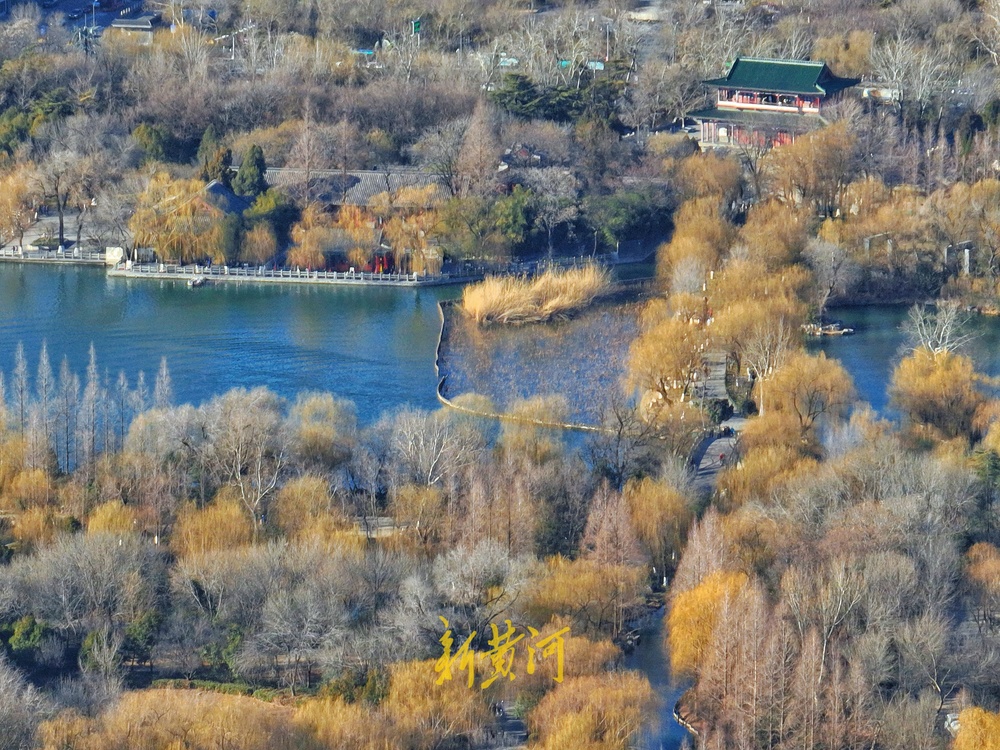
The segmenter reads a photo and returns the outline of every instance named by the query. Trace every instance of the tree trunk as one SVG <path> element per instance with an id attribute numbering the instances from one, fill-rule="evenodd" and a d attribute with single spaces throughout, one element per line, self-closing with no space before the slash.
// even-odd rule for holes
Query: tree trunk
<path id="1" fill-rule="evenodd" d="M 57 193 L 56 197 L 56 201 L 59 224 L 59 242 L 60 246 L 65 246 L 64 233 L 64 226 L 65 206 L 63 201 Z"/>
<path id="2" fill-rule="evenodd" d="M 78 213 L 76 221 L 76 235 L 75 244 L 78 248 L 81 244 L 82 234 L 82 229 L 84 221 L 84 215 L 86 210 L 85 206 L 81 206 Z"/>

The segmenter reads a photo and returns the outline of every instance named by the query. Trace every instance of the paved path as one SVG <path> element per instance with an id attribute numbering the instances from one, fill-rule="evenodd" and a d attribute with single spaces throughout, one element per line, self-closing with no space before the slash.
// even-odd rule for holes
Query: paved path
<path id="1" fill-rule="evenodd" d="M 510 701 L 502 701 L 495 707 L 494 714 L 497 718 L 496 731 L 497 735 L 494 741 L 493 747 L 517 748 L 523 748 L 529 736 L 525 722 L 511 713 L 513 705 Z"/>
<path id="2" fill-rule="evenodd" d="M 444 285 L 466 283 L 475 279 L 467 277 L 454 277 L 446 274 L 430 275 L 387 273 L 321 271 L 308 269 L 291 268 L 241 267 L 162 264 L 158 263 L 130 264 L 120 263 L 108 269 L 109 276 L 158 280 L 169 279 L 189 281 L 198 277 L 208 283 L 243 282 L 268 283 L 305 283 L 309 284 L 398 286 L 409 287 Z"/>
<path id="3" fill-rule="evenodd" d="M 694 486 L 700 492 L 708 494 L 714 490 L 718 473 L 727 466 L 738 460 L 738 438 L 747 421 L 745 417 L 733 417 L 720 424 L 720 434 L 704 439 L 693 453 L 692 462 L 695 468 Z M 708 377 L 705 389 L 706 399 L 728 399 L 725 383 L 725 373 L 726 357 L 724 353 L 714 351 L 705 357 L 705 362 L 708 367 Z"/>
<path id="4" fill-rule="evenodd" d="M 42 215 L 31 227 L 25 231 L 23 241 L 24 246 L 30 245 L 42 237 L 58 237 L 58 215 Z M 64 237 L 68 245 L 72 245 L 75 238 L 75 224 L 69 215 L 66 215 L 64 226 Z M 11 247 L 19 242 L 19 238 L 15 236 L 10 238 L 3 247 Z M 71 232 L 71 223 L 74 228 Z"/>
<path id="5" fill-rule="evenodd" d="M 717 398 L 729 398 L 725 386 L 725 376 L 726 354 L 719 352 L 712 352 L 705 356 L 704 361 L 708 368 L 708 377 L 706 389 L 706 398 L 712 399 Z"/>
<path id="6" fill-rule="evenodd" d="M 718 473 L 738 459 L 738 432 L 734 429 L 733 434 L 720 436 L 704 440 L 694 456 L 695 469 L 694 486 L 700 493 L 710 493 L 714 490 Z"/>
<path id="7" fill-rule="evenodd" d="M 23 263 L 62 263 L 105 266 L 105 255 L 104 251 L 79 250 L 75 248 L 70 248 L 62 252 L 41 249 L 37 250 L 20 249 L 15 251 L 13 247 L 3 246 L 0 250 L 0 261 Z"/>

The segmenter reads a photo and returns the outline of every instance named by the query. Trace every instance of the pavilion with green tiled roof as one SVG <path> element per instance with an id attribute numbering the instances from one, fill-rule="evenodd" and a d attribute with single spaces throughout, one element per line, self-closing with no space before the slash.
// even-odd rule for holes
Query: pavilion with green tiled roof
<path id="1" fill-rule="evenodd" d="M 691 114 L 701 125 L 701 140 L 704 145 L 779 145 L 793 141 L 796 135 L 826 124 L 821 108 L 858 83 L 858 79 L 838 77 L 821 61 L 737 58 L 725 77 L 704 81 L 705 85 L 718 89 L 715 106 Z"/>
<path id="2" fill-rule="evenodd" d="M 752 58 L 736 58 L 726 77 L 704 81 L 707 86 L 745 89 L 766 92 L 793 94 L 831 96 L 858 83 L 861 79 L 843 78 L 834 75 L 823 61 L 783 60 Z"/>

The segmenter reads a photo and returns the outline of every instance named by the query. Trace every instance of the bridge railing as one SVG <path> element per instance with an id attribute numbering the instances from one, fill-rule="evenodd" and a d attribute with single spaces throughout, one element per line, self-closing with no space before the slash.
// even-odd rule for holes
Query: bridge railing
<path id="1" fill-rule="evenodd" d="M 343 272 L 294 268 L 214 266 L 165 264 L 149 263 L 151 264 L 118 264 L 115 268 L 135 274 L 193 278 L 199 277 L 216 278 L 277 279 L 297 279 L 317 281 L 366 281 L 405 282 L 416 283 L 447 278 L 440 275 L 423 275 L 416 273 L 383 273 L 352 271 Z"/>
<path id="2" fill-rule="evenodd" d="M 296 268 L 276 268 L 268 266 L 239 266 L 163 263 L 118 263 L 115 270 L 138 274 L 161 275 L 175 277 L 241 278 L 254 279 L 296 279 L 320 281 L 343 281 L 427 283 L 455 280 L 479 279 L 488 274 L 513 274 L 534 275 L 551 268 L 576 267 L 590 263 L 609 264 L 614 262 L 614 255 L 586 256 L 516 263 L 487 263 L 467 261 L 446 264 L 445 271 L 438 273 L 399 273 L 356 271 L 331 271 Z"/>
<path id="3" fill-rule="evenodd" d="M 104 262 L 105 256 L 104 251 L 97 250 L 69 249 L 61 251 L 55 250 L 6 247 L 0 247 L 0 258 L 18 260 L 36 260 L 78 262 Z"/>

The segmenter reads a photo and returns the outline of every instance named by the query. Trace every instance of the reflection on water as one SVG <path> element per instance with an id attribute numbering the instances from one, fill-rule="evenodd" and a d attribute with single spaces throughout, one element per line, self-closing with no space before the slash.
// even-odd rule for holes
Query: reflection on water
<path id="1" fill-rule="evenodd" d="M 900 327 L 909 309 L 905 306 L 841 307 L 831 311 L 830 316 L 842 322 L 844 326 L 855 330 L 855 335 L 822 337 L 809 340 L 808 347 L 811 351 L 825 351 L 828 357 L 839 359 L 853 379 L 859 398 L 869 403 L 877 412 L 885 414 L 888 401 L 887 389 L 905 339 Z"/>
<path id="2" fill-rule="evenodd" d="M 597 421 L 600 407 L 606 402 L 608 394 L 621 392 L 629 346 L 637 334 L 639 304 L 600 304 L 570 320 L 536 325 L 479 327 L 455 307 L 449 308 L 449 334 L 442 349 L 441 373 L 446 376 L 446 394 L 451 398 L 463 393 L 475 393 L 489 397 L 502 410 L 515 401 L 537 395 L 559 394 L 566 397 L 570 410 L 570 421 L 587 424 Z"/>
<path id="3" fill-rule="evenodd" d="M 33 371 L 44 338 L 56 367 L 65 354 L 73 370 L 82 375 L 91 341 L 96 346 L 99 363 L 112 379 L 123 369 L 131 382 L 142 369 L 150 386 L 161 357 L 167 356 L 178 400 L 199 403 L 231 387 L 266 385 L 287 398 L 305 389 L 324 389 L 356 402 L 362 422 L 371 423 L 383 412 L 405 404 L 436 409 L 433 357 L 439 328 L 437 301 L 458 296 L 459 288 L 397 289 L 303 287 L 276 285 L 222 285 L 190 290 L 183 282 L 109 279 L 98 269 L 0 264 L 0 371 L 11 373 L 16 343 L 23 342 Z M 598 307 L 565 324 L 486 330 L 458 325 L 445 353 L 450 395 L 471 391 L 488 395 L 501 405 L 539 393 L 565 393 L 577 419 L 591 419 L 600 392 L 618 388 L 629 345 L 637 332 L 637 305 Z M 899 327 L 907 313 L 906 307 L 858 307 L 837 309 L 834 315 L 857 334 L 810 341 L 809 348 L 840 360 L 853 378 L 860 397 L 885 414 L 887 385 L 904 339 Z M 686 686 L 673 684 L 662 645 L 662 616 L 624 664 L 645 673 L 660 700 L 657 722 L 645 733 L 640 748 L 675 750 L 688 735 L 672 718 L 673 706 Z M 989 375 L 1000 375 L 1000 318 L 976 318 L 971 325 L 977 336 L 969 349 L 978 366 Z"/>
<path id="4" fill-rule="evenodd" d="M 90 342 L 96 347 L 99 365 L 113 380 L 122 369 L 133 384 L 141 369 L 151 387 L 161 356 L 168 359 L 177 401 L 199 403 L 232 387 L 266 385 L 289 399 L 302 390 L 321 389 L 356 402 L 361 422 L 372 423 L 382 412 L 407 403 L 422 408 L 437 408 L 433 359 L 439 325 L 436 301 L 461 293 L 457 286 L 426 289 L 233 284 L 191 289 L 182 282 L 108 278 L 101 269 L 0 264 L 0 368 L 10 376 L 17 342 L 23 342 L 33 375 L 43 338 L 56 368 L 64 355 L 73 370 L 83 376 Z"/>
<path id="5" fill-rule="evenodd" d="M 870 306 L 840 308 L 831 311 L 831 316 L 856 331 L 855 335 L 838 337 L 834 336 L 811 340 L 808 348 L 813 351 L 825 351 L 827 356 L 839 359 L 852 377 L 860 398 L 885 416 L 896 417 L 889 405 L 888 389 L 893 371 L 901 356 L 906 339 L 901 326 L 908 316 L 909 306 Z M 965 351 L 972 357 L 980 371 L 992 376 L 1000 375 L 1000 318 L 974 315 L 968 324 L 973 336 Z"/>
<path id="6" fill-rule="evenodd" d="M 97 349 L 99 364 L 113 380 L 122 369 L 132 383 L 142 369 L 150 385 L 162 356 L 167 356 L 178 400 L 199 403 L 231 387 L 265 385 L 287 398 L 307 389 L 324 389 L 356 402 L 362 422 L 371 423 L 384 411 L 407 403 L 422 408 L 436 408 L 433 356 L 439 325 L 436 301 L 460 295 L 457 286 L 426 289 L 233 284 L 191 290 L 182 282 L 108 278 L 101 269 L 0 264 L 0 369 L 10 375 L 16 343 L 23 342 L 33 372 L 43 338 L 56 368 L 64 355 L 75 372 L 83 374 L 91 341 Z M 575 418 L 591 422 L 602 395 L 619 388 L 629 345 L 637 332 L 638 305 L 606 306 L 588 311 L 575 320 L 543 326 L 479 330 L 473 326 L 457 326 L 445 360 L 450 395 L 471 391 L 486 394 L 502 405 L 537 394 L 561 393 L 567 396 Z M 837 308 L 833 315 L 858 332 L 855 336 L 821 338 L 808 345 L 842 361 L 853 378 L 860 397 L 887 415 L 887 387 L 904 339 L 899 327 L 908 312 L 905 306 Z M 971 324 L 977 337 L 968 347 L 980 370 L 1000 376 L 1000 318 L 976 317 Z"/>
<path id="7" fill-rule="evenodd" d="M 657 701 L 656 714 L 646 727 L 637 745 L 640 750 L 676 750 L 690 734 L 673 719 L 674 707 L 681 695 L 690 686 L 685 683 L 675 684 L 669 671 L 669 661 L 663 647 L 665 607 L 656 619 L 654 627 L 643 633 L 642 639 L 634 651 L 625 658 L 624 667 L 642 672 L 650 682 Z"/>

